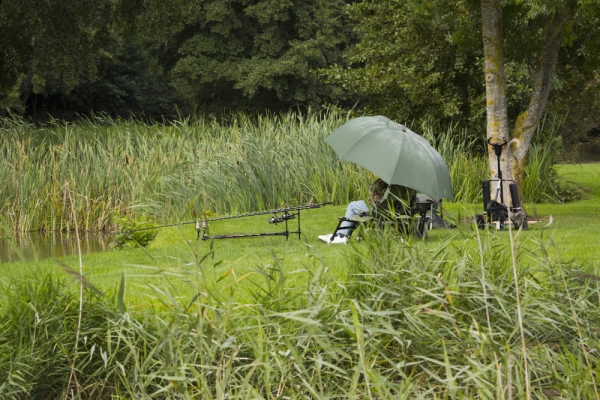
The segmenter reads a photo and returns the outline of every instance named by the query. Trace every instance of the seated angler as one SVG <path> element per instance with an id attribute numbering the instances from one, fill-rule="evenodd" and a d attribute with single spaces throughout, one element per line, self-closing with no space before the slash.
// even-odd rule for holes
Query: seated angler
<path id="1" fill-rule="evenodd" d="M 381 215 L 389 214 L 394 209 L 395 213 L 404 214 L 410 214 L 410 209 L 416 202 L 416 191 L 407 187 L 398 185 L 389 185 L 381 179 L 377 179 L 369 188 L 370 193 L 369 206 L 364 200 L 353 201 L 348 204 L 344 218 L 342 218 L 336 232 L 318 236 L 319 239 L 329 244 L 346 244 L 353 231 L 358 224 L 355 219 L 363 216 L 372 215 L 375 210 Z"/>

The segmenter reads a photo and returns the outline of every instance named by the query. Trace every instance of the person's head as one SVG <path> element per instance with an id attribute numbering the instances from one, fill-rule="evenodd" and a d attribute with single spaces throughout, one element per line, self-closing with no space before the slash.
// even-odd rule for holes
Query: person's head
<path id="1" fill-rule="evenodd" d="M 388 187 L 388 185 L 386 182 L 379 178 L 369 187 L 370 195 L 371 199 L 376 202 L 380 202 L 383 197 Z"/>

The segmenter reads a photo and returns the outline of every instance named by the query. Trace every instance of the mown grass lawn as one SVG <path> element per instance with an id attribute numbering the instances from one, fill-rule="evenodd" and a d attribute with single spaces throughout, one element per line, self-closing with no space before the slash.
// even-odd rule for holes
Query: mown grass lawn
<path id="1" fill-rule="evenodd" d="M 538 220 L 529 225 L 529 231 L 519 233 L 521 241 L 528 242 L 534 252 L 541 243 L 550 249 L 556 251 L 555 256 L 560 258 L 562 262 L 574 261 L 592 267 L 598 272 L 600 265 L 600 164 L 569 164 L 557 166 L 560 175 L 566 180 L 577 184 L 584 190 L 584 199 L 578 201 L 561 204 L 524 204 L 531 218 Z M 473 214 L 482 212 L 482 206 L 478 204 L 473 205 L 451 204 L 446 206 L 451 214 L 467 217 Z M 507 231 L 491 232 L 492 235 L 509 236 Z"/>

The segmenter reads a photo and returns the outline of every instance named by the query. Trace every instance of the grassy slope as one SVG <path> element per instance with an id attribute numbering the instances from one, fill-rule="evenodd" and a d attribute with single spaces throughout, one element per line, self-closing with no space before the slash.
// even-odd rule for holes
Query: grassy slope
<path id="1" fill-rule="evenodd" d="M 287 241 L 282 237 L 248 238 L 210 241 L 196 241 L 196 233 L 192 225 L 163 229 L 147 250 L 129 250 L 92 254 L 83 256 L 83 273 L 103 291 L 115 291 L 122 274 L 127 276 L 127 298 L 129 303 L 145 304 L 147 298 L 144 294 L 153 291 L 153 287 L 170 288 L 174 296 L 189 297 L 195 285 L 183 283 L 180 274 L 199 265 L 204 273 L 204 288 L 230 294 L 239 300 L 247 295 L 246 289 L 255 287 L 251 282 L 261 284 L 265 278 L 258 271 L 268 271 L 271 267 L 280 265 L 284 270 L 297 272 L 287 276 L 287 285 L 305 284 L 308 271 L 313 270 L 316 264 L 325 263 L 334 279 L 344 281 L 349 253 L 347 246 L 328 246 L 317 240 L 317 235 L 332 231 L 339 216 L 343 215 L 345 206 L 327 206 L 319 209 L 306 210 L 301 213 L 303 234 L 301 240 L 294 236 Z M 566 204 L 526 204 L 529 213 L 541 221 L 530 226 L 530 230 L 514 236 L 521 246 L 535 252 L 540 250 L 540 244 L 552 249 L 556 245 L 561 261 L 574 261 L 586 269 L 596 272 L 600 270 L 600 164 L 559 166 L 559 172 L 567 179 L 579 184 L 587 190 L 585 200 Z M 281 230 L 284 226 L 275 226 L 267 223 L 268 215 L 214 222 L 210 234 L 271 232 Z M 430 240 L 422 245 L 424 252 L 434 252 L 450 237 L 453 244 L 468 243 L 475 247 L 474 232 L 468 224 L 463 223 L 455 230 L 435 230 L 430 232 Z M 39 262 L 0 264 L 0 277 L 34 274 L 39 267 L 60 270 L 55 260 L 43 260 Z M 448 213 L 458 218 L 464 218 L 480 212 L 480 205 L 446 204 Z M 501 242 L 508 243 L 509 231 L 481 233 L 499 238 Z M 78 257 L 66 257 L 63 262 L 74 270 L 79 270 Z M 211 255 L 201 263 L 197 261 L 207 254 Z M 296 229 L 296 221 L 291 221 L 290 229 Z M 546 228 L 551 214 L 553 224 Z"/>
<path id="2" fill-rule="evenodd" d="M 559 172 L 568 180 L 580 184 L 586 191 L 586 198 L 581 201 L 555 206 L 543 204 L 531 208 L 532 212 L 536 212 L 542 215 L 552 215 L 555 221 L 557 242 L 561 238 L 559 245 L 561 256 L 587 260 L 596 266 L 600 266 L 600 164 L 586 164 L 584 165 L 564 165 L 559 168 Z"/>

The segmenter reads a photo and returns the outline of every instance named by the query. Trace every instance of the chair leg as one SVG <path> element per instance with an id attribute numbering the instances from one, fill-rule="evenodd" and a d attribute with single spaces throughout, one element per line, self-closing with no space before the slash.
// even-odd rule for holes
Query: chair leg
<path id="1" fill-rule="evenodd" d="M 429 219 L 424 213 L 420 213 L 422 214 L 419 216 L 417 221 L 415 221 L 415 225 L 414 227 L 415 231 L 413 232 L 415 237 L 421 239 L 427 239 L 428 237 Z"/>
<path id="2" fill-rule="evenodd" d="M 343 230 L 349 230 L 348 238 L 349 237 L 350 237 L 355 229 L 356 229 L 357 225 L 355 222 L 350 221 L 348 218 L 344 217 L 339 217 L 339 221 L 333 233 L 331 240 L 337 235 L 338 231 Z M 350 226 L 342 226 L 343 223 L 349 221 L 352 225 Z"/>

